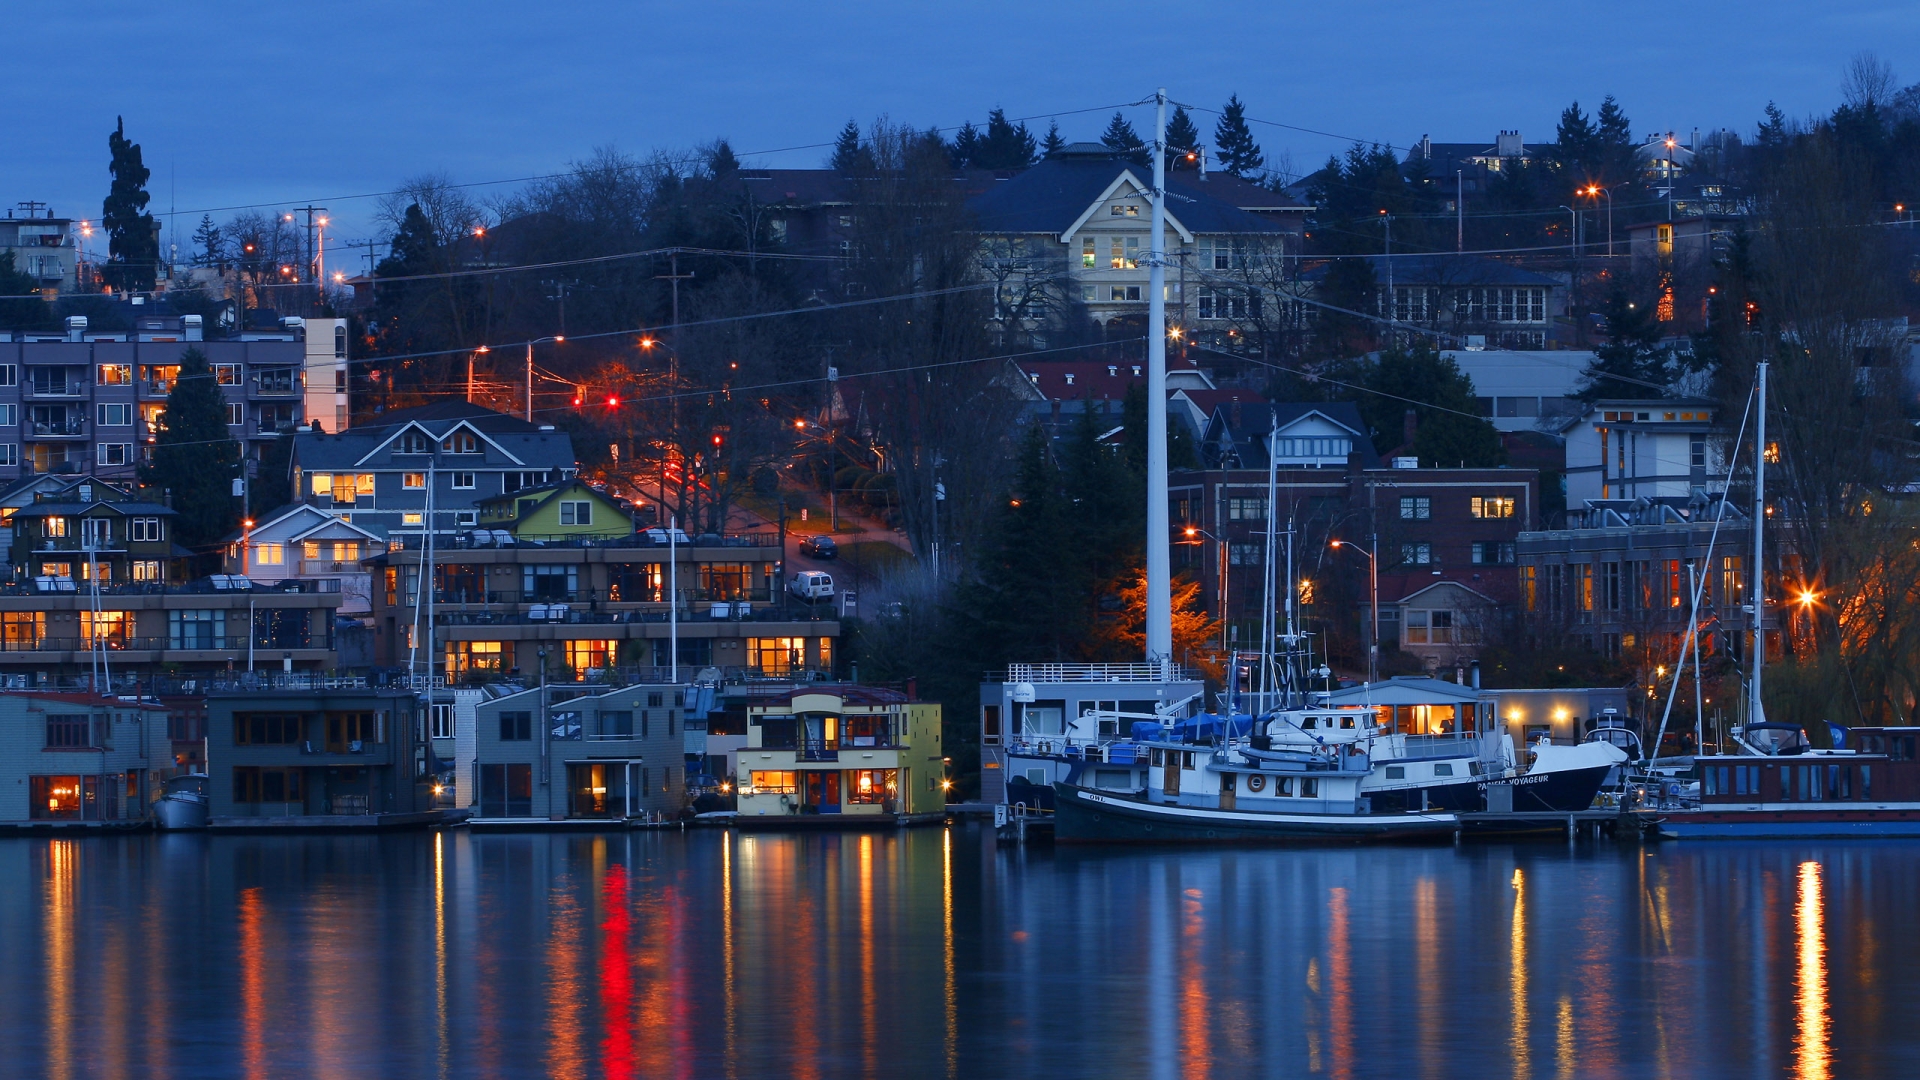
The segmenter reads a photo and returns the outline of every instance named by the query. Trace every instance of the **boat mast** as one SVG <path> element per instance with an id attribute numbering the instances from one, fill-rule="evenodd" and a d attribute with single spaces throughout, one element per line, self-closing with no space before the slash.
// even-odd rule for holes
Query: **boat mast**
<path id="1" fill-rule="evenodd" d="M 1274 507 L 1277 491 L 1277 418 L 1275 418 L 1267 438 L 1269 472 L 1265 503 L 1263 549 L 1262 638 L 1260 645 L 1261 692 L 1264 696 L 1263 712 L 1273 708 L 1276 679 L 1274 659 L 1274 643 L 1278 633 L 1276 604 L 1277 590 L 1275 578 L 1274 552 L 1277 545 L 1277 534 Z"/>
<path id="2" fill-rule="evenodd" d="M 1749 575 L 1749 594 L 1752 616 L 1752 673 L 1749 685 L 1749 723 L 1765 722 L 1762 695 L 1762 678 L 1765 648 L 1764 633 L 1764 526 L 1766 518 L 1765 487 L 1765 472 L 1767 445 L 1766 428 L 1766 404 L 1768 363 L 1762 360 L 1758 365 L 1756 412 L 1757 420 L 1753 522 L 1753 563 Z"/>
<path id="3" fill-rule="evenodd" d="M 1163 87 L 1156 91 L 1156 124 L 1152 150 L 1151 239 L 1147 255 L 1150 269 L 1147 339 L 1148 381 L 1146 551 L 1145 660 L 1158 667 L 1163 678 L 1170 676 L 1173 651 L 1170 588 L 1165 323 L 1165 190 L 1164 185 L 1167 93 Z"/>

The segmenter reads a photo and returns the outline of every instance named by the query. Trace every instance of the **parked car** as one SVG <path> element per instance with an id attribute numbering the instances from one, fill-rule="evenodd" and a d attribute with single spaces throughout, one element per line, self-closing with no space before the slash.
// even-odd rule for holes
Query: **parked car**
<path id="1" fill-rule="evenodd" d="M 818 559 L 834 559 L 837 555 L 837 544 L 830 536 L 822 535 L 805 537 L 799 544 L 799 549 L 802 554 Z"/>
<path id="2" fill-rule="evenodd" d="M 802 571 L 795 574 L 789 583 L 788 589 L 794 596 L 811 601 L 822 599 L 831 600 L 834 595 L 834 586 L 830 574 L 818 571 Z"/>

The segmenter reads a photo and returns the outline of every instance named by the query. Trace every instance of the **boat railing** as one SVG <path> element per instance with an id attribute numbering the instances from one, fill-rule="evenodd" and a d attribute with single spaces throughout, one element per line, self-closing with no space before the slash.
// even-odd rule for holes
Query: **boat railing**
<path id="1" fill-rule="evenodd" d="M 1013 683 L 1147 682 L 1198 681 L 1192 671 L 1178 665 L 1150 663 L 1059 663 L 1055 664 L 1009 664 L 1006 673 L 1006 682 Z"/>
<path id="2" fill-rule="evenodd" d="M 1418 735 L 1405 735 L 1400 737 L 1403 741 L 1403 754 L 1407 757 L 1434 757 L 1450 755 L 1478 755 L 1486 750 L 1484 735 L 1474 732 L 1457 732 L 1453 733 Z"/>

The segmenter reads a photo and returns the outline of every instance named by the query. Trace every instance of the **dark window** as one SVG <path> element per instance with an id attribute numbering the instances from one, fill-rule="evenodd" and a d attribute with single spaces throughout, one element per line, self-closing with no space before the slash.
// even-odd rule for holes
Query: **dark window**
<path id="1" fill-rule="evenodd" d="M 497 764 L 480 766 L 481 817 L 526 817 L 532 814 L 531 802 L 532 784 L 530 764 Z"/>
<path id="2" fill-rule="evenodd" d="M 614 712 L 602 712 L 600 716 L 601 734 L 609 736 L 632 736 L 634 729 L 633 723 L 634 717 L 632 711 L 618 711 Z"/>
<path id="3" fill-rule="evenodd" d="M 500 712 L 500 741 L 531 741 L 531 712 Z"/>
<path id="4" fill-rule="evenodd" d="M 297 714 L 285 714 L 241 713 L 234 716 L 234 740 L 236 745 L 280 745 L 297 744 L 304 739 L 304 718 Z"/>
<path id="5" fill-rule="evenodd" d="M 796 718 L 792 716 L 762 716 L 759 721 L 762 731 L 761 746 L 773 749 L 797 749 L 797 737 L 798 731 Z"/>
<path id="6" fill-rule="evenodd" d="M 656 708 L 663 706 L 663 694 L 660 692 L 650 692 L 647 697 L 647 706 Z"/>
<path id="7" fill-rule="evenodd" d="M 86 748 L 95 746 L 92 718 L 85 714 L 49 714 L 46 723 L 46 746 L 50 748 Z"/>

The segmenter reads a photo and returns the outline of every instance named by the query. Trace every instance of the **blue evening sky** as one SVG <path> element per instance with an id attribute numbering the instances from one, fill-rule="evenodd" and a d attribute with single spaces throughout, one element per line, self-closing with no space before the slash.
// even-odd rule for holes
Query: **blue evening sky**
<path id="1" fill-rule="evenodd" d="M 105 137 L 120 113 L 147 156 L 155 212 L 176 208 L 182 248 L 202 208 L 325 202 L 344 241 L 371 234 L 374 201 L 344 196 L 387 190 L 408 176 L 439 171 L 462 183 L 553 173 L 602 145 L 636 153 L 685 148 L 725 135 L 751 164 L 817 166 L 823 149 L 772 150 L 828 142 L 849 117 L 950 126 L 1001 105 L 1017 118 L 1109 107 L 1060 119 L 1068 138 L 1094 138 L 1114 106 L 1167 86 L 1174 99 L 1213 108 L 1237 90 L 1256 118 L 1404 146 L 1428 132 L 1436 141 L 1489 141 L 1503 127 L 1543 141 L 1568 100 L 1592 109 L 1610 91 L 1625 105 L 1636 133 L 1728 127 L 1747 135 L 1770 98 L 1795 117 L 1830 111 L 1847 58 L 1869 48 L 1894 65 L 1903 85 L 1920 80 L 1920 6 L 1909 0 L 1758 0 L 1738 5 L 1656 3 L 1542 4 L 1495 0 L 1297 4 L 1200 0 L 1160 5 L 1108 2 L 683 2 L 319 0 L 297 5 L 244 0 L 179 0 L 160 4 L 67 0 L 20 6 L 7 17 L 12 93 L 0 144 L 0 207 L 35 198 L 76 217 L 97 217 L 107 183 Z M 1345 145 L 1340 139 L 1256 126 L 1265 149 L 1305 172 Z M 1152 112 L 1136 108 L 1131 117 L 1144 132 Z"/>

